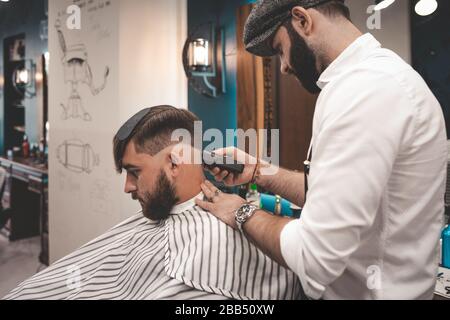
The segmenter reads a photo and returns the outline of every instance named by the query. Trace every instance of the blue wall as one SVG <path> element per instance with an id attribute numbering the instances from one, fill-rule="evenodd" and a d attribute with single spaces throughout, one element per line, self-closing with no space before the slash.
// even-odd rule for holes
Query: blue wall
<path id="1" fill-rule="evenodd" d="M 246 4 L 256 2 L 251 0 L 188 0 L 188 27 L 190 33 L 197 25 L 211 21 L 215 21 L 218 17 L 220 25 L 225 28 L 225 48 L 226 54 L 227 76 L 226 80 L 227 90 L 226 94 L 222 95 L 217 98 L 213 99 L 202 96 L 189 87 L 188 96 L 189 110 L 193 112 L 203 120 L 203 129 L 217 128 L 223 132 L 227 129 L 237 129 L 237 47 L 236 28 L 236 12 L 239 7 Z"/>

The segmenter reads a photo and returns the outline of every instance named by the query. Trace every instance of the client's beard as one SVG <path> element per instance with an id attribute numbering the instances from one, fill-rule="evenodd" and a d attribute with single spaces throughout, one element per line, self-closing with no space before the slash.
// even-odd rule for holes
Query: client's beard
<path id="1" fill-rule="evenodd" d="M 145 217 L 151 220 L 164 220 L 168 218 L 172 209 L 179 200 L 179 199 L 176 195 L 176 191 L 174 185 L 168 180 L 167 176 L 163 170 L 161 170 L 152 193 L 147 192 L 144 194 L 143 213 Z"/>
<path id="2" fill-rule="evenodd" d="M 314 53 L 309 47 L 305 41 L 297 32 L 294 28 L 290 20 L 284 24 L 288 32 L 291 42 L 290 58 L 292 67 L 293 68 L 292 73 L 300 82 L 307 91 L 313 94 L 318 94 L 321 90 L 317 85 L 320 75 L 316 66 L 317 59 Z"/>

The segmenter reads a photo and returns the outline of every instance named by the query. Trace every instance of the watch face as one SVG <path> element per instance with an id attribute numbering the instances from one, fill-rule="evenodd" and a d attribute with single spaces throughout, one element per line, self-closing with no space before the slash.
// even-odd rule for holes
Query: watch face
<path id="1" fill-rule="evenodd" d="M 235 217 L 237 222 L 241 222 L 241 219 L 242 221 L 244 215 L 243 211 L 243 207 L 239 208 L 236 212 L 236 216 Z"/>
<path id="2" fill-rule="evenodd" d="M 253 214 L 258 208 L 255 206 L 249 204 L 245 204 L 238 210 L 237 211 L 235 215 L 235 220 L 237 224 L 240 231 L 244 231 L 242 229 L 243 225 Z"/>
<path id="3" fill-rule="evenodd" d="M 246 214 L 241 210 L 240 209 L 236 217 L 236 219 L 237 221 L 242 223 L 243 222 L 245 221 Z"/>
<path id="4" fill-rule="evenodd" d="M 248 216 L 248 214 L 250 210 L 250 206 L 248 205 L 244 205 L 239 209 L 237 213 L 236 218 L 237 221 L 242 223 L 245 222 Z"/>

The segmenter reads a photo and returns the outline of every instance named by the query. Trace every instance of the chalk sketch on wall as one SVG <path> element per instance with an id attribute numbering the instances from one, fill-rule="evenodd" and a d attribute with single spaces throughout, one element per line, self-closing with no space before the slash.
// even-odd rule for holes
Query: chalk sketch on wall
<path id="1" fill-rule="evenodd" d="M 90 174 L 95 167 L 99 166 L 100 162 L 99 155 L 95 153 L 91 145 L 83 142 L 79 140 L 67 140 L 62 143 L 57 149 L 56 155 L 59 162 L 67 169 L 73 172 L 78 173 L 86 173 Z"/>
<path id="2" fill-rule="evenodd" d="M 73 180 L 70 176 L 70 175 L 65 173 L 65 172 L 58 170 L 57 181 L 58 190 L 61 192 L 71 193 L 69 194 L 74 195 L 78 195 L 78 198 L 81 190 L 81 184 L 78 182 Z"/>
<path id="3" fill-rule="evenodd" d="M 91 204 L 91 208 L 96 212 L 102 214 L 108 214 L 110 211 L 110 202 L 111 204 L 110 196 L 111 192 L 110 187 L 110 183 L 104 180 L 96 180 L 91 187 L 89 192 Z"/>
<path id="4" fill-rule="evenodd" d="M 64 79 L 65 83 L 70 85 L 71 89 L 71 92 L 66 105 L 60 103 L 63 110 L 62 118 L 63 120 L 80 118 L 85 121 L 91 121 L 92 119 L 91 115 L 85 110 L 78 88 L 80 84 L 86 84 L 89 88 L 93 96 L 97 95 L 105 89 L 110 71 L 109 66 L 106 66 L 103 76 L 103 81 L 101 85 L 96 87 L 94 83 L 94 79 L 90 65 L 88 61 L 88 54 L 86 46 L 82 43 L 78 43 L 68 46 L 61 28 L 61 21 L 58 19 L 55 24 L 58 35 L 60 46 L 63 54 L 61 59 L 64 71 Z"/>

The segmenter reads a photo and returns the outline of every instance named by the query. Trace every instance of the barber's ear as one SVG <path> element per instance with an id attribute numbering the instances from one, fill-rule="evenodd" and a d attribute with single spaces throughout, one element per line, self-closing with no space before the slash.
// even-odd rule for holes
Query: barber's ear
<path id="1" fill-rule="evenodd" d="M 311 15 L 309 13 L 306 9 L 300 6 L 296 6 L 291 10 L 292 18 L 292 22 L 295 29 L 303 36 L 308 36 L 311 34 L 312 30 L 312 24 L 313 24 Z"/>

